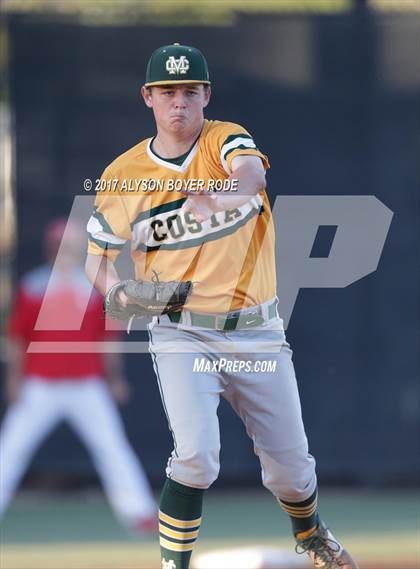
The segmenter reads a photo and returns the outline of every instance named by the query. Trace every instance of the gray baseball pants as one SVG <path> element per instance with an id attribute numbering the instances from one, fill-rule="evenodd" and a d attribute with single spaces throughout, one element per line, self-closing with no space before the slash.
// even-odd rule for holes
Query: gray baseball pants
<path id="1" fill-rule="evenodd" d="M 165 412 L 174 441 L 174 449 L 169 459 L 166 472 L 168 477 L 184 485 L 206 489 L 215 481 L 219 472 L 220 437 L 217 411 L 221 395 L 227 400 L 244 423 L 247 434 L 252 440 L 261 465 L 263 485 L 277 498 L 298 503 L 311 496 L 316 487 L 315 460 L 310 454 L 302 420 L 300 401 L 292 359 L 292 352 L 286 340 L 281 318 L 274 318 L 257 327 L 225 332 L 183 324 L 172 323 L 166 315 L 149 324 L 150 349 Z"/>

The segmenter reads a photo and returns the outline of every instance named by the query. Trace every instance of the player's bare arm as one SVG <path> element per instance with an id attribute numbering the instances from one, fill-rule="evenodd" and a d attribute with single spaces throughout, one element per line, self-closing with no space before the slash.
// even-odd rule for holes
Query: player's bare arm
<path id="1" fill-rule="evenodd" d="M 105 256 L 95 255 L 88 252 L 85 265 L 85 271 L 88 279 L 93 286 L 97 289 L 99 293 L 105 296 L 109 289 L 121 280 L 114 265 L 114 263 Z M 125 307 L 128 299 L 124 292 L 120 290 L 118 300 L 123 307 Z"/>
<path id="2" fill-rule="evenodd" d="M 229 177 L 230 180 L 237 180 L 235 187 L 235 191 L 231 190 L 222 194 L 204 192 L 200 194 L 191 192 L 182 209 L 183 212 L 191 212 L 198 221 L 201 222 L 209 218 L 212 214 L 217 212 L 240 207 L 261 191 L 265 190 L 266 184 L 265 171 L 261 160 L 258 156 L 244 155 L 240 155 L 235 157 L 232 161 L 233 170 Z"/>

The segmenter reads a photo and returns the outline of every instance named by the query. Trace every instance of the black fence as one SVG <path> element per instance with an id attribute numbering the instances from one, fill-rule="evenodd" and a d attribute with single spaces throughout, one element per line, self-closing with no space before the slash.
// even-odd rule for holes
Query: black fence
<path id="1" fill-rule="evenodd" d="M 209 61 L 214 95 L 206 116 L 241 123 L 252 132 L 260 148 L 270 156 L 271 168 L 268 178 L 270 195 L 375 195 L 395 214 L 377 271 L 345 289 L 306 289 L 299 294 L 288 330 L 301 393 L 304 415 L 312 452 L 317 458 L 320 482 L 370 484 L 415 483 L 419 462 L 415 451 L 419 412 L 418 382 L 419 376 L 419 187 L 420 61 L 418 47 L 419 21 L 416 15 L 380 15 L 361 8 L 343 15 L 242 16 L 234 26 L 173 28 L 128 26 L 116 27 L 93 27 L 26 17 L 11 19 L 11 93 L 15 117 L 17 152 L 17 194 L 19 238 L 16 266 L 19 275 L 41 261 L 41 229 L 52 216 L 69 213 L 75 195 L 83 194 L 83 178 L 96 178 L 115 156 L 154 132 L 153 118 L 138 96 L 148 58 L 154 47 L 178 41 L 200 47 Z M 135 398 L 123 412 L 129 435 L 154 481 L 160 485 L 171 443 L 149 356 L 127 356 L 126 365 Z M 220 484 L 255 483 L 259 478 L 259 466 L 240 421 L 222 404 L 220 414 L 223 451 Z M 92 468 L 78 441 L 63 427 L 48 440 L 34 461 L 31 472 L 68 472 L 90 476 Z"/>

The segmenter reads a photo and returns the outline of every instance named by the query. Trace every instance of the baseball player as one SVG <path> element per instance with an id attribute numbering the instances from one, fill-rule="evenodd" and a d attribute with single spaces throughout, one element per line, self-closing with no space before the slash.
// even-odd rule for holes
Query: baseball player
<path id="1" fill-rule="evenodd" d="M 203 109 L 209 104 L 211 88 L 206 60 L 197 48 L 175 44 L 157 48 L 148 62 L 145 84 L 141 91 L 145 103 L 153 112 L 158 132 L 118 157 L 104 171 L 101 184 L 104 190 L 97 195 L 95 209 L 88 223 L 89 241 L 86 269 L 90 279 L 104 296 L 108 312 L 130 315 L 153 312 L 164 298 L 161 314 L 149 324 L 150 350 L 167 420 L 174 440 L 174 448 L 167 465 L 167 479 L 161 496 L 159 521 L 162 568 L 187 569 L 201 523 L 203 493 L 218 477 L 220 440 L 217 413 L 220 396 L 226 399 L 243 421 L 261 464 L 263 484 L 272 492 L 291 519 L 297 552 L 308 554 L 315 567 L 327 569 L 357 569 L 357 565 L 319 517 L 317 506 L 317 484 L 314 459 L 308 451 L 290 348 L 277 312 L 273 223 L 266 191 L 265 171 L 269 166 L 267 157 L 258 149 L 251 134 L 237 123 L 204 120 Z M 113 263 L 126 242 L 130 240 L 136 280 L 121 281 Z M 263 367 L 261 363 L 274 360 L 275 371 Z"/>
<path id="2" fill-rule="evenodd" d="M 141 532 L 157 530 L 157 509 L 145 474 L 125 435 L 124 428 L 114 401 L 123 402 L 129 397 L 128 386 L 123 378 L 119 354 L 79 353 L 26 353 L 27 346 L 33 341 L 102 342 L 105 338 L 101 296 L 95 292 L 91 297 L 91 287 L 85 276 L 81 262 L 84 248 L 84 229 L 72 223 L 67 226 L 66 234 L 68 238 L 61 247 L 59 257 L 55 260 L 66 227 L 66 219 L 57 219 L 48 224 L 45 235 L 45 250 L 49 263 L 29 272 L 22 279 L 10 318 L 8 335 L 9 349 L 6 374 L 6 398 L 9 403 L 0 432 L 0 517 L 8 505 L 34 451 L 59 422 L 66 419 L 84 442 L 94 461 L 110 503 L 119 520 L 133 530 Z M 80 330 L 67 330 L 67 325 L 85 304 L 86 297 L 90 299 Z M 36 321 L 42 309 L 43 329 L 36 330 Z M 51 267 L 55 261 L 53 274 Z"/>

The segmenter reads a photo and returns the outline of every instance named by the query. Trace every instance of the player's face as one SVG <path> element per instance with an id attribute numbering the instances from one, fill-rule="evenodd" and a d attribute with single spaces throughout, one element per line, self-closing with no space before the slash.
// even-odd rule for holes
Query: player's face
<path id="1" fill-rule="evenodd" d="M 178 85 L 159 86 L 148 88 L 142 87 L 142 94 L 147 106 L 153 109 L 157 127 L 174 134 L 186 134 L 193 133 L 201 126 L 203 119 L 203 110 L 208 104 L 210 97 L 210 87 L 205 88 L 203 84 L 195 84 Z"/>

